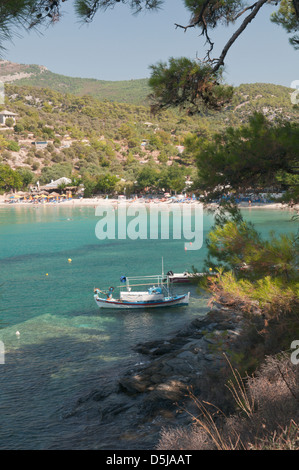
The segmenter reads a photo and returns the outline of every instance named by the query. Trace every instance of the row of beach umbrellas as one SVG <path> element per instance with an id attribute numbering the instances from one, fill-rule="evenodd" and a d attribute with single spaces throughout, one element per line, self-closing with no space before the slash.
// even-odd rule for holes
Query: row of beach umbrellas
<path id="1" fill-rule="evenodd" d="M 69 197 L 65 194 L 61 194 L 54 192 L 53 192 L 49 194 L 39 194 L 33 195 L 29 193 L 28 193 L 18 192 L 20 193 L 12 194 L 13 195 L 9 196 L 9 199 L 20 199 L 24 198 L 25 199 L 29 198 L 30 200 L 35 199 L 35 200 L 40 199 L 50 199 L 57 198 L 57 199 L 61 197 L 64 198 Z"/>

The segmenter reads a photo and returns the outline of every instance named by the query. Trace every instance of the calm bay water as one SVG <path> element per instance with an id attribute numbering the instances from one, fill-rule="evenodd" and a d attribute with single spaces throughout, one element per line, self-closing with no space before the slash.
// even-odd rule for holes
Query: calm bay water
<path id="1" fill-rule="evenodd" d="M 197 251 L 184 250 L 184 240 L 98 240 L 95 234 L 95 228 L 98 221 L 94 207 L 74 207 L 60 205 L 51 207 L 39 206 L 12 206 L 0 208 L 0 339 L 5 345 L 5 364 L 0 364 L 0 449 L 45 449 L 58 447 L 59 439 L 67 443 L 67 448 L 96 449 L 103 440 L 100 426 L 93 423 L 64 419 L 65 415 L 79 397 L 101 386 L 101 381 L 118 374 L 141 359 L 131 348 L 138 343 L 155 339 L 161 339 L 177 331 L 198 315 L 204 315 L 207 310 L 206 298 L 201 297 L 193 286 L 187 288 L 191 293 L 190 305 L 186 308 L 160 309 L 136 311 L 106 311 L 97 309 L 93 297 L 93 289 L 119 285 L 120 276 L 160 274 L 161 270 L 161 258 L 164 258 L 164 272 L 170 270 L 181 272 L 194 266 L 201 271 L 206 253 L 205 247 Z M 296 228 L 290 221 L 290 213 L 274 210 L 244 209 L 244 216 L 255 223 L 258 230 L 266 237 L 271 229 L 278 233 L 290 232 Z M 212 215 L 204 215 L 204 236 L 213 223 Z M 177 287 L 177 292 L 184 292 L 186 287 Z"/>

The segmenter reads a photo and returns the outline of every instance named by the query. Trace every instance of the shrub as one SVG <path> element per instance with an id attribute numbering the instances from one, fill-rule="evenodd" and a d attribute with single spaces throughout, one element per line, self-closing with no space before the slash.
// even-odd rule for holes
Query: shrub
<path id="1" fill-rule="evenodd" d="M 12 118 L 7 118 L 5 121 L 5 125 L 8 127 L 12 127 L 14 124 L 14 119 Z"/>
<path id="2" fill-rule="evenodd" d="M 40 163 L 36 161 L 32 163 L 31 166 L 32 170 L 35 171 L 39 169 L 40 165 Z"/>
<path id="3" fill-rule="evenodd" d="M 238 407 L 235 413 L 227 416 L 216 407 L 207 402 L 199 401 L 191 392 L 190 397 L 195 403 L 197 410 L 196 414 L 193 418 L 194 425 L 189 428 L 181 428 L 163 429 L 157 446 L 157 450 L 265 450 L 299 450 L 299 406 L 299 368 L 291 362 L 288 354 L 284 353 L 278 356 L 269 356 L 254 376 L 242 380 L 237 372 L 233 370 L 233 380 L 228 383 L 231 393 L 231 399 Z"/>
<path id="4" fill-rule="evenodd" d="M 20 147 L 18 143 L 14 141 L 8 141 L 7 149 L 13 151 L 18 152 L 20 149 Z"/>

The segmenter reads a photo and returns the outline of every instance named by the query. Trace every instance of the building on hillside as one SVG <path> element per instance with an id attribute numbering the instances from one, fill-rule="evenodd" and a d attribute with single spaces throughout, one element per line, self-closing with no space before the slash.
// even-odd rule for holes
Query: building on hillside
<path id="1" fill-rule="evenodd" d="M 45 189 L 57 189 L 61 184 L 67 185 L 71 184 L 71 179 L 64 177 L 61 178 L 55 181 L 52 180 L 52 181 L 44 186 Z"/>
<path id="2" fill-rule="evenodd" d="M 17 114 L 6 110 L 0 112 L 0 124 L 6 124 L 6 119 L 8 118 L 12 118 L 14 122 L 15 125 L 16 121 L 16 118 Z"/>
<path id="3" fill-rule="evenodd" d="M 31 145 L 36 145 L 34 146 L 40 149 L 45 148 L 48 144 L 50 142 L 46 141 L 35 141 L 31 142 L 33 144 Z"/>

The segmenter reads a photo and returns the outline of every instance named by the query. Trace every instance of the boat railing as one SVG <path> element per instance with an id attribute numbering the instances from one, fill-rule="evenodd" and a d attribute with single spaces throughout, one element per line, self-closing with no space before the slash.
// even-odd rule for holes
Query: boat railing
<path id="1" fill-rule="evenodd" d="M 160 275 L 154 275 L 152 276 L 142 276 L 126 277 L 126 278 L 125 282 L 121 285 L 117 286 L 119 288 L 125 288 L 128 290 L 133 287 L 151 286 L 156 285 L 157 287 L 161 287 L 167 290 L 168 292 L 169 288 L 169 281 L 168 276 Z M 141 281 L 146 281 L 144 282 Z"/>

